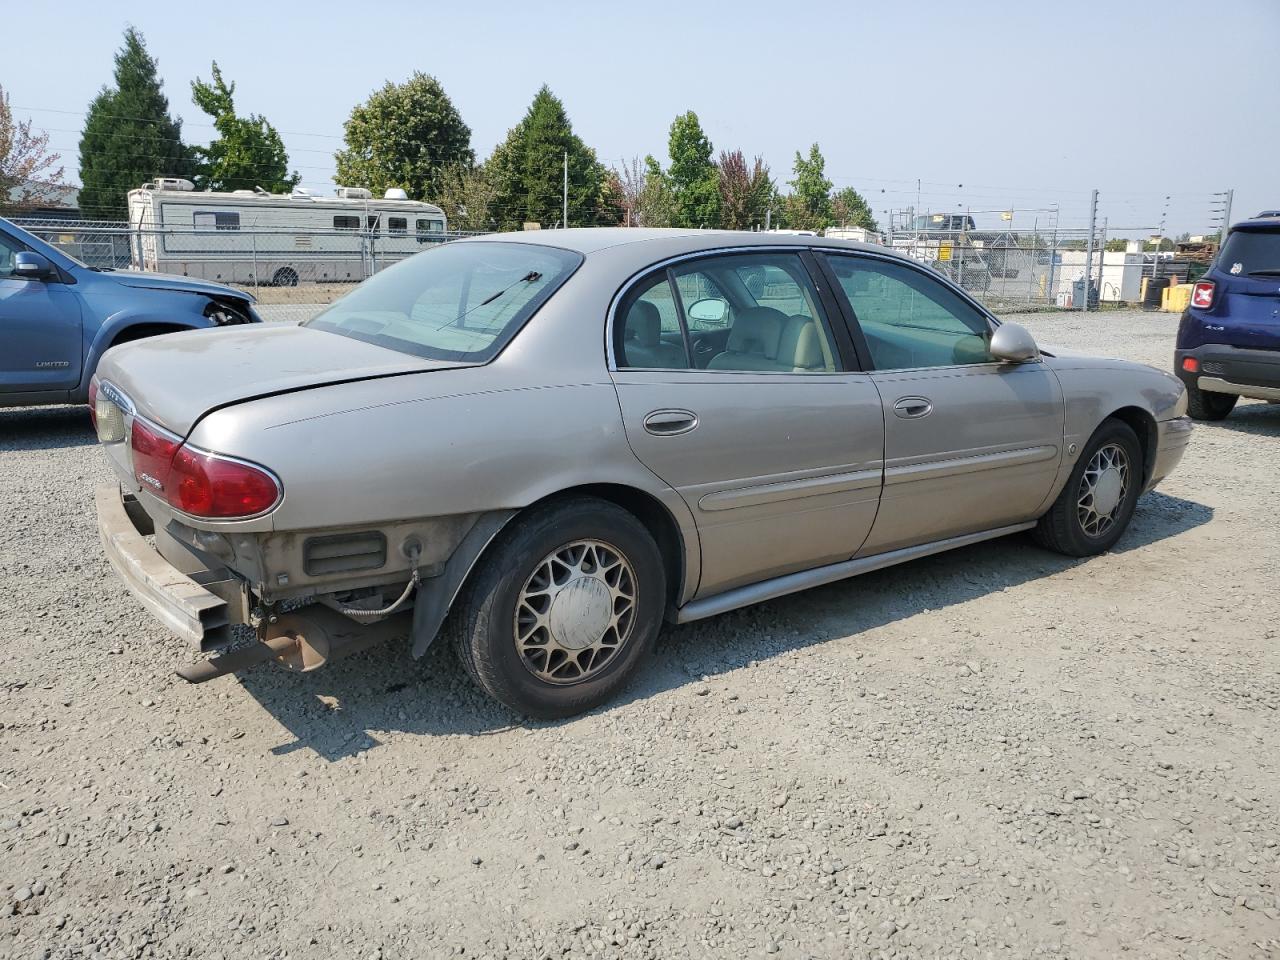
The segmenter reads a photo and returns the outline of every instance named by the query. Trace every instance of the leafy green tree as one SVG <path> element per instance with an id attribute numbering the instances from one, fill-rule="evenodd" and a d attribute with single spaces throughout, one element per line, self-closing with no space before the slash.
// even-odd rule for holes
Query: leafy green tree
<path id="1" fill-rule="evenodd" d="M 642 185 L 638 198 L 635 222 L 637 226 L 656 228 L 673 227 L 676 212 L 675 199 L 668 179 L 657 160 L 652 155 L 646 155 L 644 162 Z"/>
<path id="2" fill-rule="evenodd" d="M 794 192 L 787 197 L 787 218 L 790 228 L 804 230 L 821 230 L 832 224 L 831 182 L 825 175 L 825 161 L 819 149 L 819 145 L 815 143 L 811 146 L 807 160 L 797 151 L 793 169 L 794 179 L 788 181 Z"/>
<path id="3" fill-rule="evenodd" d="M 389 82 L 353 109 L 343 128 L 347 148 L 335 153 L 337 183 L 368 188 L 378 195 L 393 187 L 403 188 L 412 199 L 432 201 L 438 192 L 441 168 L 453 164 L 474 165 L 475 157 L 471 144 L 471 132 L 439 82 L 434 77 L 418 72 L 402 85 Z"/>
<path id="4" fill-rule="evenodd" d="M 696 113 L 689 111 L 675 118 L 670 128 L 669 141 L 670 167 L 666 175 L 673 195 L 675 207 L 673 225 L 694 228 L 719 226 L 721 201 L 719 174 L 712 157 L 712 145 L 702 129 Z"/>
<path id="5" fill-rule="evenodd" d="M 854 187 L 845 187 L 833 194 L 831 201 L 832 217 L 835 224 L 842 226 L 860 227 L 872 231 L 879 230 L 869 204 Z"/>
<path id="6" fill-rule="evenodd" d="M 226 191 L 259 187 L 273 193 L 288 193 L 301 181 L 298 173 L 288 173 L 288 156 L 278 131 L 260 115 L 236 116 L 233 98 L 236 85 L 226 83 L 215 60 L 212 64 L 212 81 L 207 83 L 197 78 L 192 83 L 193 102 L 212 119 L 219 136 L 207 147 L 194 147 L 196 160 L 195 181 L 198 188 Z"/>
<path id="7" fill-rule="evenodd" d="M 484 166 L 496 192 L 496 218 L 499 229 L 517 229 L 524 221 L 551 225 L 563 220 L 563 185 L 565 155 L 568 163 L 568 226 L 617 225 L 624 215 L 623 200 L 594 152 L 574 133 L 563 104 L 544 84 L 535 96 L 522 120 L 511 129 Z"/>
<path id="8" fill-rule="evenodd" d="M 496 191 L 484 168 L 457 163 L 442 169 L 439 176 L 439 186 L 434 200 L 445 212 L 450 230 L 471 231 L 486 231 L 494 229 Z"/>
<path id="9" fill-rule="evenodd" d="M 756 157 L 749 167 L 740 148 L 732 152 L 721 152 L 718 165 L 718 178 L 720 198 L 720 225 L 726 229 L 744 230 L 763 225 L 767 209 L 775 191 L 775 186 L 769 175 L 769 170 L 760 157 Z"/>
<path id="10" fill-rule="evenodd" d="M 127 208 L 127 192 L 158 176 L 189 176 L 192 168 L 192 150 L 181 141 L 181 121 L 172 117 L 157 72 L 157 61 L 147 53 L 142 35 L 131 26 L 125 30 L 123 47 L 115 55 L 114 86 L 102 88 L 89 106 L 79 146 L 79 165 L 82 184 L 79 194 L 79 206 L 88 216 L 124 220 Z"/>
<path id="11" fill-rule="evenodd" d="M 59 196 L 64 187 L 64 167 L 58 164 L 60 156 L 48 150 L 49 134 L 34 129 L 31 121 L 14 121 L 9 95 L 0 86 L 0 209 L 11 204 L 18 208 L 49 202 Z"/>

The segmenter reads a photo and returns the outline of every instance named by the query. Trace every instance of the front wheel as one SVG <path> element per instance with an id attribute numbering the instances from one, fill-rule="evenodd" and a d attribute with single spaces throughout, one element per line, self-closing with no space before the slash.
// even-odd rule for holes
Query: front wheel
<path id="1" fill-rule="evenodd" d="M 1236 395 L 1203 390 L 1193 385 L 1187 385 L 1188 413 L 1193 419 L 1201 421 L 1218 421 L 1228 417 L 1239 399 Z"/>
<path id="2" fill-rule="evenodd" d="M 1100 426 L 1086 446 L 1061 493 L 1033 531 L 1034 538 L 1044 547 L 1069 556 L 1089 556 L 1105 552 L 1117 542 L 1131 520 L 1143 482 L 1143 463 L 1141 447 L 1133 429 L 1121 421 L 1109 419 Z"/>
<path id="3" fill-rule="evenodd" d="M 607 501 L 584 497 L 549 504 L 518 520 L 491 545 L 452 611 L 450 628 L 455 653 L 471 677 L 487 693 L 520 714 L 540 719 L 558 719 L 589 710 L 613 696 L 630 678 L 654 644 L 664 613 L 666 582 L 661 555 L 650 533 L 632 514 Z"/>

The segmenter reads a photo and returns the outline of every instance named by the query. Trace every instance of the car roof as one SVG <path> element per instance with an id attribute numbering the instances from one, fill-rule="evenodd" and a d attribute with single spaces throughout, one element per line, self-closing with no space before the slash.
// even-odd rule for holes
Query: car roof
<path id="1" fill-rule="evenodd" d="M 1280 216 L 1261 216 L 1233 224 L 1231 231 L 1241 230 L 1246 231 L 1271 231 L 1280 230 Z"/>
<path id="2" fill-rule="evenodd" d="M 909 259 L 885 247 L 857 241 L 808 235 L 783 234 L 764 231 L 742 231 L 663 228 L 598 227 L 506 232 L 473 237 L 458 242 L 516 242 L 552 246 L 573 251 L 586 256 L 608 249 L 664 241 L 678 241 L 689 252 L 718 249 L 723 247 L 764 246 L 805 248 L 818 246 L 836 249 L 858 249 Z"/>

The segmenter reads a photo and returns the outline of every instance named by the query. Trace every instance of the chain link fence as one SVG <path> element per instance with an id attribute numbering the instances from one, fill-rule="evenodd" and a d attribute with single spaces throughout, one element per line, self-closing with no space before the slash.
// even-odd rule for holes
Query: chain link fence
<path id="1" fill-rule="evenodd" d="M 106 269 L 137 269 L 192 277 L 246 288 L 257 297 L 262 315 L 269 320 L 300 321 L 308 318 L 376 272 L 434 245 L 472 234 L 454 232 L 430 234 L 381 230 L 209 229 L 140 229 L 123 222 L 30 220 L 13 222 L 91 266 Z M 897 229 L 870 239 L 910 257 L 953 280 L 996 312 L 1079 307 L 1087 289 L 1083 281 L 1091 245 L 1088 229 L 986 231 L 963 229 Z M 1105 230 L 1092 236 L 1091 307 L 1097 303 L 1136 303 L 1142 299 L 1142 277 L 1151 275 L 1153 257 L 1134 251 L 1104 251 Z"/>

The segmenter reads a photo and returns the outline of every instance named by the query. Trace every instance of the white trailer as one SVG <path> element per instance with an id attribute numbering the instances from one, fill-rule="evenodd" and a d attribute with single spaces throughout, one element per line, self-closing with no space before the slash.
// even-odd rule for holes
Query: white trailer
<path id="1" fill-rule="evenodd" d="M 190 181 L 161 177 L 128 194 L 133 268 L 238 284 L 292 286 L 300 282 L 353 283 L 446 238 L 447 219 L 439 206 L 408 199 L 403 190 L 393 189 L 377 200 L 365 188 L 339 187 L 335 197 L 321 197 L 300 189 L 288 195 L 246 190 L 228 192 L 196 191 Z"/>

